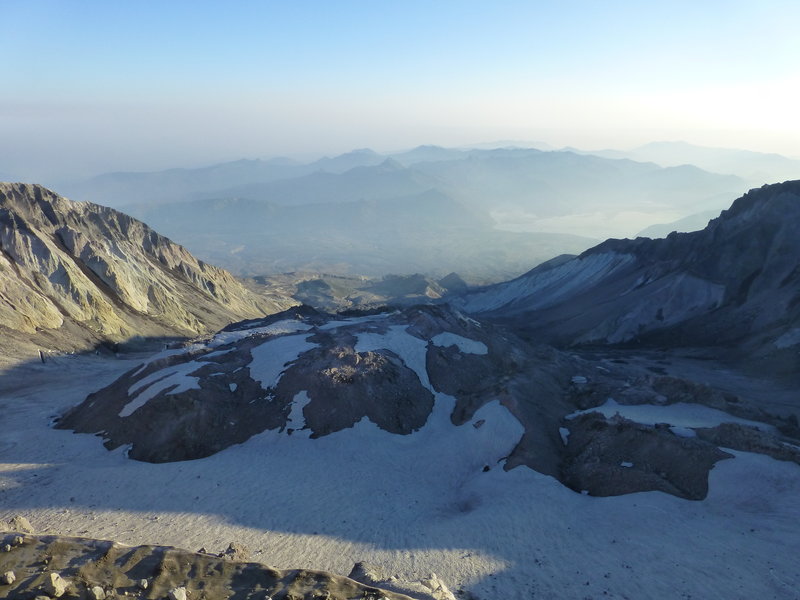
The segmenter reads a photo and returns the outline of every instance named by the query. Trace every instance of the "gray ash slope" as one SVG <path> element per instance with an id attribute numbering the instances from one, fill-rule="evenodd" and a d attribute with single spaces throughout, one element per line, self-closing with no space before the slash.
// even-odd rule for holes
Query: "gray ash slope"
<path id="1" fill-rule="evenodd" d="M 205 341 L 154 356 L 66 413 L 56 426 L 103 437 L 109 450 L 127 445 L 128 457 L 156 463 L 205 457 L 264 432 L 308 438 L 305 444 L 330 435 L 348 436 L 351 429 L 368 423 L 414 442 L 416 435 L 457 436 L 457 428 L 495 431 L 496 422 L 510 422 L 499 439 L 485 440 L 464 451 L 471 462 L 462 468 L 479 478 L 482 470 L 531 468 L 559 479 L 573 489 L 603 496 L 655 489 L 693 500 L 706 497 L 708 472 L 716 461 L 732 456 L 719 447 L 762 452 L 784 460 L 800 462 L 800 454 L 783 442 L 797 437 L 795 422 L 768 415 L 734 397 L 675 378 L 657 375 L 643 368 L 607 361 L 601 366 L 545 346 L 532 346 L 506 330 L 474 320 L 442 304 L 348 317 L 324 314 L 307 307 L 232 326 Z M 721 417 L 687 431 L 612 415 L 607 418 L 593 410 L 611 397 L 630 405 L 697 403 Z"/>
<path id="2" fill-rule="evenodd" d="M 43 348 L 65 350 L 85 348 L 104 341 L 122 341 L 133 336 L 188 336 L 215 330 L 230 322 L 275 312 L 295 303 L 289 299 L 262 297 L 247 290 L 228 272 L 197 260 L 187 250 L 155 232 L 143 223 L 117 211 L 94 204 L 73 202 L 37 185 L 0 183 L 0 328 L 6 349 L 10 352 Z"/>
<path id="3" fill-rule="evenodd" d="M 689 347 L 712 346 L 740 357 L 761 358 L 758 369 L 769 369 L 789 377 L 800 372 L 796 351 L 800 338 L 800 224 L 800 180 L 752 189 L 701 231 L 682 234 L 674 233 L 663 239 L 608 240 L 576 257 L 549 262 L 510 282 L 494 285 L 466 296 L 459 304 L 465 311 L 509 323 L 530 335 L 560 345 L 602 344 L 655 345 L 663 347 Z"/>

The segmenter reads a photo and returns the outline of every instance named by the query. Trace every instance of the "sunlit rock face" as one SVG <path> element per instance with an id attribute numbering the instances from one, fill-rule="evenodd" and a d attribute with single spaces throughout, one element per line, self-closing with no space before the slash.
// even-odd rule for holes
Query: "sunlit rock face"
<path id="1" fill-rule="evenodd" d="M 59 346 L 58 329 L 66 339 L 80 329 L 85 336 L 118 341 L 137 335 L 189 335 L 216 329 L 232 321 L 271 313 L 292 303 L 272 303 L 248 291 L 227 272 L 197 260 L 188 251 L 152 230 L 145 224 L 117 211 L 94 204 L 73 202 L 37 185 L 0 183 L 0 321 L 9 330 L 26 334 L 47 330 L 54 345 Z"/>

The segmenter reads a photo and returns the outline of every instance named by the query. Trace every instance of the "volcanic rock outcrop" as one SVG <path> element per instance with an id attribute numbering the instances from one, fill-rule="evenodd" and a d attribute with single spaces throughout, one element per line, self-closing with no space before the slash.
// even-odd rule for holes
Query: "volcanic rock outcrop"
<path id="1" fill-rule="evenodd" d="M 462 451 L 465 463 L 451 466 L 471 478 L 494 468 L 528 467 L 557 478 L 576 490 L 602 496 L 654 489 L 696 500 L 707 495 L 707 473 L 716 461 L 732 456 L 717 447 L 733 440 L 736 448 L 769 454 L 779 459 L 800 462 L 800 454 L 783 441 L 798 438 L 796 421 L 773 416 L 737 399 L 612 358 L 590 360 L 542 346 L 532 346 L 506 330 L 471 319 L 443 304 L 345 317 L 300 307 L 263 319 L 235 324 L 201 343 L 164 351 L 134 368 L 107 387 L 92 394 L 62 417 L 56 427 L 100 435 L 109 449 L 123 447 L 128 457 L 153 463 L 203 458 L 264 432 L 273 440 L 292 435 L 308 445 L 328 436 L 348 436 L 367 427 L 367 443 L 375 443 L 370 430 L 408 437 L 411 444 L 428 436 L 455 440 L 459 428 L 470 433 Z"/>
<path id="2" fill-rule="evenodd" d="M 6 346 L 69 349 L 86 347 L 102 341 L 120 341 L 136 336 L 192 335 L 215 330 L 230 322 L 271 313 L 291 305 L 293 301 L 281 298 L 269 299 L 248 291 L 229 273 L 195 259 L 188 251 L 155 232 L 146 225 L 120 212 L 94 204 L 72 202 L 38 185 L 0 183 L 0 326 Z"/>

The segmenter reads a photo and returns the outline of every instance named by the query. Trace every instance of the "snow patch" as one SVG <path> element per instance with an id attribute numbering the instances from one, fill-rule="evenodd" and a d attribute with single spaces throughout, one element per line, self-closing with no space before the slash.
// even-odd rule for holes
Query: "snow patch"
<path id="1" fill-rule="evenodd" d="M 190 375 L 206 365 L 197 361 L 191 361 L 186 363 L 171 366 L 157 371 L 140 380 L 128 389 L 128 396 L 136 396 L 123 407 L 119 414 L 120 417 L 127 417 L 143 406 L 162 391 L 172 386 L 177 386 L 168 392 L 168 395 L 178 394 L 193 389 L 200 389 L 199 378 Z"/>
<path id="2" fill-rule="evenodd" d="M 775 347 L 779 349 L 784 349 L 795 345 L 800 344 L 800 328 L 794 328 L 784 334 L 774 341 Z"/>
<path id="3" fill-rule="evenodd" d="M 252 360 L 249 365 L 251 377 L 265 389 L 275 387 L 288 364 L 298 359 L 300 355 L 318 346 L 306 340 L 312 336 L 295 335 L 293 336 L 283 336 L 267 340 L 263 343 L 251 349 Z"/>
<path id="4" fill-rule="evenodd" d="M 572 419 L 580 415 L 596 412 L 603 414 L 607 418 L 617 415 L 638 423 L 648 425 L 654 425 L 658 423 L 665 423 L 681 430 L 685 429 L 715 427 L 723 423 L 735 423 L 757 428 L 765 432 L 776 433 L 775 427 L 760 422 L 739 418 L 719 410 L 702 405 L 687 403 L 678 403 L 667 405 L 622 405 L 610 398 L 601 406 L 569 414 L 566 419 Z"/>
<path id="5" fill-rule="evenodd" d="M 216 347 L 229 344 L 256 335 L 279 335 L 295 333 L 299 331 L 307 331 L 313 327 L 309 324 L 293 319 L 285 319 L 266 326 L 234 331 L 224 331 L 217 334 L 208 342 L 208 347 Z"/>
<path id="6" fill-rule="evenodd" d="M 295 395 L 291 404 L 291 409 L 286 426 L 293 429 L 295 434 L 299 434 L 297 430 L 301 430 L 306 424 L 303 412 L 304 408 L 310 401 L 307 391 L 300 391 Z M 306 436 L 310 435 L 310 431 L 305 431 Z"/>
<path id="7" fill-rule="evenodd" d="M 319 330 L 329 330 L 341 327 L 365 323 L 378 320 L 382 320 L 395 313 L 379 313 L 379 314 L 356 317 L 346 319 L 330 321 L 323 325 L 319 326 Z"/>
<path id="8" fill-rule="evenodd" d="M 568 445 L 568 441 L 570 433 L 569 429 L 565 427 L 559 427 L 559 432 L 562 442 L 565 446 Z"/>
<path id="9" fill-rule="evenodd" d="M 358 334 L 358 338 L 354 348 L 359 353 L 384 349 L 391 351 L 398 355 L 408 368 L 414 371 L 425 388 L 433 392 L 427 373 L 426 362 L 427 342 L 408 333 L 405 325 L 390 326 L 385 334 L 368 332 Z"/>
<path id="10" fill-rule="evenodd" d="M 184 347 L 172 349 L 165 349 L 149 357 L 139 368 L 133 375 L 134 376 L 138 375 L 146 369 L 146 367 L 155 362 L 171 356 L 181 355 L 201 350 L 205 348 L 205 346 L 201 344 L 191 344 L 191 345 Z"/>
<path id="11" fill-rule="evenodd" d="M 222 550 L 234 539 L 251 548 L 269 548 L 269 563 L 280 569 L 296 568 L 300 556 L 304 567 L 347 573 L 355 560 L 366 559 L 405 581 L 415 581 L 435 570 L 447 584 L 481 598 L 574 598 L 610 596 L 636 598 L 796 598 L 800 583 L 796 557 L 800 551 L 800 466 L 753 453 L 730 451 L 737 459 L 718 462 L 709 474 L 709 496 L 700 503 L 656 492 L 601 498 L 574 493 L 553 478 L 521 466 L 508 471 L 495 467 L 517 442 L 523 427 L 497 402 L 483 408 L 473 419 L 487 419 L 481 428 L 447 424 L 449 400 L 437 394 L 437 419 L 409 436 L 389 434 L 368 421 L 315 440 L 270 430 L 207 458 L 183 462 L 152 464 L 124 459 L 124 446 L 109 453 L 95 436 L 50 429 L 40 415 L 61 412 L 138 365 L 139 361 L 82 361 L 78 378 L 74 367 L 61 367 L 57 377 L 44 372 L 33 382 L 27 372 L 15 374 L 12 383 L 28 383 L 0 393 L 0 413 L 4 417 L 1 444 L 16 443 L 14 451 L 2 450 L 0 480 L 3 498 L 0 520 L 23 512 L 44 532 L 117 540 L 128 545 L 151 543 Z"/>
<path id="12" fill-rule="evenodd" d="M 482 342 L 466 338 L 462 336 L 449 332 L 443 332 L 433 337 L 431 341 L 435 346 L 444 347 L 457 346 L 460 352 L 469 354 L 488 355 L 488 347 Z"/>
<path id="13" fill-rule="evenodd" d="M 672 433 L 678 437 L 688 438 L 692 438 L 696 437 L 696 433 L 693 429 L 685 427 L 672 426 L 669 428 Z"/>

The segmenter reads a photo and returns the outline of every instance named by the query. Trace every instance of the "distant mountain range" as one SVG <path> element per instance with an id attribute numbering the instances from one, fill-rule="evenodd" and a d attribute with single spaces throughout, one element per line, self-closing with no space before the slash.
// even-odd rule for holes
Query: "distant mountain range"
<path id="1" fill-rule="evenodd" d="M 692 214 L 671 223 L 655 224 L 648 227 L 636 234 L 636 237 L 661 238 L 666 237 L 673 232 L 683 233 L 701 230 L 707 225 L 710 220 L 718 216 L 722 212 L 715 209 Z"/>
<path id="2" fill-rule="evenodd" d="M 591 152 L 596 155 L 611 158 L 626 158 L 637 161 L 652 162 L 664 167 L 686 165 L 693 165 L 710 172 L 725 174 L 734 174 L 742 178 L 751 186 L 758 186 L 765 184 L 800 178 L 800 160 L 790 158 L 774 153 L 763 153 L 744 150 L 698 146 L 679 141 L 677 142 L 653 142 L 628 151 L 610 150 Z"/>
<path id="3" fill-rule="evenodd" d="M 623 158 L 608 158 L 567 151 L 544 151 L 530 148 L 458 149 L 422 146 L 388 156 L 364 149 L 302 165 L 288 159 L 239 161 L 194 170 L 178 169 L 152 173 L 118 173 L 103 175 L 66 189 L 70 197 L 119 207 L 152 225 L 202 257 L 242 275 L 266 275 L 297 270 L 372 276 L 421 273 L 438 278 L 454 270 L 471 283 L 497 282 L 518 275 L 538 263 L 559 254 L 581 252 L 602 238 L 632 236 L 653 223 L 667 223 L 700 211 L 719 211 L 748 185 L 736 175 L 711 173 L 690 165 L 664 167 Z"/>

